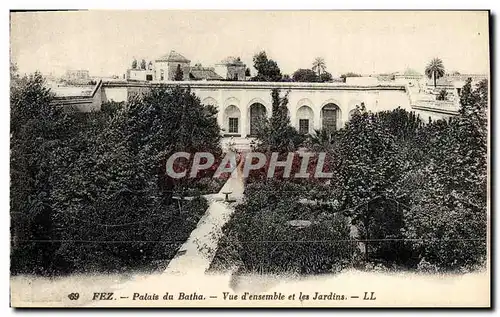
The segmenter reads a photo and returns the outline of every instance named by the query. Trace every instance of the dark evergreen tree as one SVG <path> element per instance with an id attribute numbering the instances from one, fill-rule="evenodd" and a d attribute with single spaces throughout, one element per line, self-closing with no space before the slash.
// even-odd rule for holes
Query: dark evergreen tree
<path id="1" fill-rule="evenodd" d="M 291 125 L 288 110 L 288 93 L 284 97 L 280 97 L 280 89 L 273 89 L 271 93 L 272 99 L 272 114 L 270 119 L 265 118 L 259 126 L 257 130 L 257 139 L 259 142 L 259 149 L 272 152 L 276 151 L 281 152 L 286 152 L 295 150 L 305 140 L 304 136 L 300 135 L 296 129 Z"/>
<path id="2" fill-rule="evenodd" d="M 175 75 L 174 76 L 174 80 L 177 81 L 182 81 L 184 77 L 183 71 L 181 69 L 180 64 L 179 64 L 176 69 Z"/>

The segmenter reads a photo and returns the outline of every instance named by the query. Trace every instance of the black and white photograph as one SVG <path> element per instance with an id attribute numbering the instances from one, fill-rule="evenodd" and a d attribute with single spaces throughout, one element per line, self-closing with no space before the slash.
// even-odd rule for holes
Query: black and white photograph
<path id="1" fill-rule="evenodd" d="M 185 307 L 254 308 L 321 307 L 491 307 L 491 217 L 490 12 L 486 10 L 438 11 L 240 10 L 10 10 L 10 20 L 10 194 L 10 307 Z"/>

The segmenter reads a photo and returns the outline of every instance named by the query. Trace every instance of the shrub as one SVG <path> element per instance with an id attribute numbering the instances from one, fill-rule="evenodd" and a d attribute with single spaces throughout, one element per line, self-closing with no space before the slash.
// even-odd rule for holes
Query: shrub
<path id="1" fill-rule="evenodd" d="M 234 216 L 223 228 L 224 237 L 221 241 L 212 265 L 212 269 L 225 268 L 240 264 L 240 270 L 247 272 L 270 273 L 297 272 L 302 274 L 336 272 L 350 265 L 354 248 L 349 236 L 350 230 L 347 220 L 342 214 L 336 214 L 327 208 L 301 204 L 296 197 L 285 190 L 279 191 L 257 185 L 246 190 L 247 198 L 244 203 L 236 207 Z M 310 226 L 304 227 L 297 227 L 290 224 L 290 220 L 303 220 L 310 221 Z"/>
<path id="2" fill-rule="evenodd" d="M 438 100 L 442 101 L 447 100 L 447 96 L 448 94 L 446 90 L 447 89 L 443 89 L 439 91 L 438 95 L 436 95 L 436 100 Z"/>
<path id="3" fill-rule="evenodd" d="M 134 269 L 141 270 L 156 270 L 159 263 L 167 264 L 170 259 L 174 257 L 178 249 L 189 236 L 208 207 L 207 201 L 202 197 L 189 201 L 183 202 L 180 209 L 175 203 L 162 209 L 153 210 L 139 218 L 136 222 L 112 222 L 107 226 L 100 222 L 70 217 L 66 218 L 65 223 L 74 223 L 74 226 L 68 228 L 62 233 L 62 237 L 67 237 L 66 241 L 62 243 L 55 255 L 55 260 L 62 263 L 68 263 L 71 272 L 123 272 Z"/>
<path id="4" fill-rule="evenodd" d="M 67 112 L 52 103 L 52 97 L 41 76 L 37 74 L 13 85 L 11 91 L 12 124 L 11 129 L 11 199 L 12 273 L 58 274 L 79 271 L 120 271 L 133 268 L 149 268 L 157 261 L 167 262 L 190 234 L 207 207 L 206 200 L 199 198 L 181 205 L 171 198 L 176 191 L 190 189 L 189 182 L 168 182 L 165 176 L 164 162 L 170 151 L 210 151 L 215 154 L 219 153 L 220 129 L 217 124 L 215 107 L 203 106 L 198 98 L 187 89 L 176 87 L 158 87 L 135 97 L 125 104 L 117 103 L 104 104 L 101 112 L 84 114 Z M 222 185 L 216 182 L 203 185 L 197 189 L 206 190 Z"/>

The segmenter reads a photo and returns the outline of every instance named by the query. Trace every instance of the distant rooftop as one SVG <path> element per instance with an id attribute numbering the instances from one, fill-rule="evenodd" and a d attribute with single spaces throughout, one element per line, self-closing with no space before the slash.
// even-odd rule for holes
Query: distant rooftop
<path id="1" fill-rule="evenodd" d="M 181 62 L 190 63 L 191 61 L 182 55 L 173 50 L 168 54 L 164 55 L 156 59 L 156 61 L 177 62 Z"/>
<path id="2" fill-rule="evenodd" d="M 422 74 L 415 70 L 411 68 L 407 68 L 404 72 L 403 74 L 405 75 L 416 76 L 422 76 Z"/>
<path id="3" fill-rule="evenodd" d="M 221 61 L 220 64 L 225 65 L 244 65 L 244 64 L 239 57 L 229 56 Z"/>
<path id="4" fill-rule="evenodd" d="M 197 66 L 199 67 L 195 67 L 191 68 L 190 73 L 190 78 L 196 80 L 222 80 L 223 78 L 215 72 L 213 68 L 205 67 Z"/>
<path id="5" fill-rule="evenodd" d="M 484 74 L 445 74 L 445 76 L 437 79 L 436 84 L 438 86 L 453 86 L 455 83 L 460 82 L 464 82 L 469 78 L 470 78 L 474 81 L 478 81 L 484 79 L 488 79 L 488 75 Z M 432 86 L 434 85 L 434 82 L 432 78 L 427 78 L 427 85 Z"/>

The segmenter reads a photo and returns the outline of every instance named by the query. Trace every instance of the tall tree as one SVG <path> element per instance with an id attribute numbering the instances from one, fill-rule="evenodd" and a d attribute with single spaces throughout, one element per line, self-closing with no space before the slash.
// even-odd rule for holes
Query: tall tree
<path id="1" fill-rule="evenodd" d="M 296 150 L 297 147 L 304 141 L 304 137 L 298 133 L 298 132 L 291 124 L 288 111 L 288 94 L 282 97 L 280 95 L 280 89 L 273 89 L 271 93 L 272 101 L 272 114 L 270 119 L 265 118 L 263 122 L 257 127 L 257 139 L 260 143 L 258 148 L 267 151 L 273 151 L 284 152 Z"/>
<path id="2" fill-rule="evenodd" d="M 324 59 L 321 57 L 317 57 L 313 62 L 312 70 L 316 72 L 317 72 L 317 76 L 320 77 L 322 72 L 326 71 L 326 65 Z"/>
<path id="3" fill-rule="evenodd" d="M 342 210 L 349 208 L 349 214 L 354 225 L 358 227 L 363 238 L 367 240 L 366 248 L 368 256 L 370 246 L 368 240 L 380 237 L 374 237 L 378 230 L 377 216 L 385 204 L 388 212 L 393 210 L 394 206 L 389 206 L 389 199 L 394 198 L 397 181 L 400 177 L 400 171 L 404 163 L 399 158 L 394 136 L 387 132 L 375 114 L 366 111 L 363 105 L 346 125 L 341 137 L 341 146 L 339 150 L 342 161 L 339 172 L 344 190 L 343 197 Z"/>
<path id="4" fill-rule="evenodd" d="M 437 83 L 437 79 L 443 77 L 445 73 L 445 69 L 442 60 L 438 58 L 433 58 L 425 68 L 425 72 L 426 76 L 430 79 L 432 78 L 434 83 L 434 87 L 436 87 Z"/>
<path id="5" fill-rule="evenodd" d="M 180 63 L 177 67 L 174 77 L 174 80 L 177 81 L 182 81 L 183 79 L 183 71 L 181 70 Z"/>
<path id="6" fill-rule="evenodd" d="M 275 81 L 273 82 L 281 81 L 282 77 L 281 71 L 276 62 L 272 59 L 268 59 L 267 55 L 265 51 L 261 51 L 253 57 L 254 67 L 257 71 L 257 75 L 252 79 L 255 81 Z"/>
<path id="7" fill-rule="evenodd" d="M 53 95 L 45 84 L 45 80 L 38 72 L 28 77 L 19 78 L 11 88 L 10 96 L 11 122 L 10 147 L 10 197 L 13 271 L 24 270 L 41 274 L 53 269 L 53 262 L 54 252 L 59 247 L 59 243 L 38 243 L 39 240 L 57 240 L 57 229 L 53 223 L 54 211 L 52 207 L 54 196 L 54 185 L 60 181 L 60 177 L 78 157 L 68 149 L 68 145 L 77 130 L 67 112 L 52 103 Z M 61 173 L 53 173 L 56 169 Z"/>
<path id="8" fill-rule="evenodd" d="M 142 70 L 146 70 L 146 60 L 144 59 L 141 60 L 140 69 Z"/>

